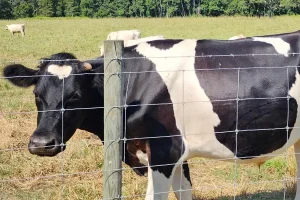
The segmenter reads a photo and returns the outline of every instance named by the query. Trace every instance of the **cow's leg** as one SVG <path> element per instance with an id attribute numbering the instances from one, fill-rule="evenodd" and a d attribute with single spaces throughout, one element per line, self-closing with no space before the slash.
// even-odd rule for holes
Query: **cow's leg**
<path id="1" fill-rule="evenodd" d="M 181 161 L 185 160 L 186 155 L 184 155 L 185 151 L 185 147 L 184 142 L 178 133 L 178 132 L 173 133 L 167 130 L 163 124 L 159 123 L 157 119 L 153 119 L 153 118 L 149 116 L 144 117 L 146 124 L 144 127 L 147 127 L 148 135 L 150 135 L 154 138 L 149 139 L 146 143 L 146 151 L 148 159 L 149 166 L 148 167 L 148 184 L 147 191 L 146 200 L 167 200 L 170 190 L 171 185 L 173 181 L 173 177 L 176 169 L 175 165 Z M 165 121 L 164 117 L 161 122 Z M 162 108 L 161 112 L 165 111 Z M 167 116 L 163 115 L 159 114 L 162 116 Z M 167 136 L 169 137 L 162 137 Z"/>
<path id="2" fill-rule="evenodd" d="M 299 181 L 300 177 L 300 141 L 297 141 L 294 145 L 295 156 L 296 160 L 297 168 L 297 187 L 295 200 L 300 200 L 300 179 Z"/>
<path id="3" fill-rule="evenodd" d="M 146 200 L 167 200 L 169 195 L 170 189 L 172 183 L 175 170 L 176 169 L 175 164 L 180 160 L 181 154 L 181 148 L 177 148 L 183 146 L 179 138 L 171 138 L 166 137 L 166 138 L 149 139 L 149 144 L 147 148 L 147 153 L 149 165 L 148 168 L 148 184 Z M 178 146 L 173 144 L 180 144 Z"/>
<path id="4" fill-rule="evenodd" d="M 174 167 L 174 166 L 163 166 L 158 168 L 165 168 L 163 171 L 163 173 L 161 170 L 157 170 L 158 167 L 152 168 L 154 167 L 148 167 L 148 183 L 146 196 L 145 200 L 167 200 L 168 198 L 169 193 L 172 181 L 172 174 L 173 174 L 172 170 L 176 169 Z M 171 170 L 171 174 L 169 177 L 164 172 L 168 170 Z"/>
<path id="5" fill-rule="evenodd" d="M 182 166 L 182 167 L 179 165 L 178 164 L 175 170 L 172 185 L 173 189 L 177 199 L 180 200 L 192 200 L 192 186 L 190 176 L 189 167 L 187 162 L 185 161 Z"/>

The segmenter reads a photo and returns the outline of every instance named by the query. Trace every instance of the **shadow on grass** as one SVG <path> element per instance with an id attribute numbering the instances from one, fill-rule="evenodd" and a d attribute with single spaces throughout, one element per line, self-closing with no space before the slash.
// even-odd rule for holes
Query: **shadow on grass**
<path id="1" fill-rule="evenodd" d="M 283 188 L 282 190 L 278 190 L 270 191 L 272 190 L 264 191 L 259 191 L 252 193 L 250 193 L 246 194 L 247 192 L 244 194 L 236 196 L 235 199 L 237 200 L 294 200 L 296 191 L 296 183 L 295 183 L 293 184 L 292 184 L 286 188 L 286 192 L 284 192 Z M 233 195 L 229 196 L 228 195 L 226 196 L 222 196 L 215 198 L 195 197 L 194 195 L 193 200 L 232 200 L 234 199 L 234 196 Z"/>

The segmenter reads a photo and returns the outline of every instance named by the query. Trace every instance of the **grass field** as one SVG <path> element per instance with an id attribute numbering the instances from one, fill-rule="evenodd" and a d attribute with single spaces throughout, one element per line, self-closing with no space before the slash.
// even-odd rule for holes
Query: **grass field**
<path id="1" fill-rule="evenodd" d="M 72 139 L 68 142 L 66 151 L 53 158 L 43 158 L 31 155 L 27 149 L 29 137 L 36 127 L 36 115 L 32 88 L 28 89 L 15 88 L 5 80 L 0 79 L 0 199 L 100 199 L 102 195 L 102 181 L 103 149 L 101 143 L 95 136 L 83 131 L 78 131 Z M 54 53 L 65 51 L 74 53 L 79 59 L 93 58 L 99 55 L 99 47 L 109 32 L 124 29 L 138 29 L 142 32 L 142 36 L 163 35 L 168 38 L 195 38 L 199 39 L 208 38 L 225 39 L 242 33 L 247 36 L 273 34 L 300 30 L 300 16 L 287 17 L 265 18 L 225 17 L 215 18 L 183 18 L 161 19 L 85 19 L 81 18 L 37 19 L 23 19 L 12 21 L 0 21 L 0 49 L 0 71 L 6 65 L 13 62 L 22 63 L 29 67 L 36 68 L 39 58 L 48 56 Z M 236 165 L 232 163 L 202 159 L 192 159 L 190 165 L 194 191 L 194 199 L 218 200 L 233 199 L 234 195 L 239 199 L 283 199 L 286 190 L 286 199 L 293 199 L 295 192 L 295 161 L 292 155 L 293 151 L 289 150 L 286 155 L 272 159 L 259 168 L 255 165 Z M 146 190 L 147 178 L 139 177 L 124 165 L 123 195 L 131 199 L 142 199 Z M 11 36 L 9 32 L 4 30 L 4 26 L 11 23 L 26 23 L 26 37 Z M 172 193 L 169 199 L 175 199 Z"/>

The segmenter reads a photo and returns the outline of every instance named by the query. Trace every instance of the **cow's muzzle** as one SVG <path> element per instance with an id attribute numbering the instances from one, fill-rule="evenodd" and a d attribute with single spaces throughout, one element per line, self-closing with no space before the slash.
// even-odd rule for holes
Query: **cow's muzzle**
<path id="1" fill-rule="evenodd" d="M 40 156 L 54 156 L 63 151 L 64 151 L 65 147 L 65 145 L 62 145 L 61 139 L 56 138 L 53 136 L 58 135 L 52 132 L 44 132 L 40 133 L 34 133 L 30 138 L 29 145 L 28 143 L 28 148 L 30 153 L 33 154 Z"/>

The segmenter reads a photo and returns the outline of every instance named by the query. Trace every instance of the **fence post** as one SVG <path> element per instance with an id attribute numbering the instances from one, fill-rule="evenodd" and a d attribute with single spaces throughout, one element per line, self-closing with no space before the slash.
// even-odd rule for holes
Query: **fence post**
<path id="1" fill-rule="evenodd" d="M 121 195 L 122 175 L 122 157 L 123 143 L 121 139 L 123 138 L 123 132 L 122 111 L 123 109 L 119 106 L 123 105 L 122 92 L 123 87 L 122 84 L 122 60 L 124 45 L 123 41 L 119 40 L 114 41 L 108 40 L 104 42 L 104 103 L 104 147 L 105 151 L 104 162 L 104 200 L 111 199 L 120 199 Z"/>

